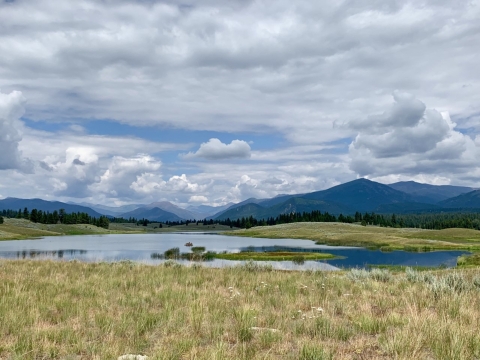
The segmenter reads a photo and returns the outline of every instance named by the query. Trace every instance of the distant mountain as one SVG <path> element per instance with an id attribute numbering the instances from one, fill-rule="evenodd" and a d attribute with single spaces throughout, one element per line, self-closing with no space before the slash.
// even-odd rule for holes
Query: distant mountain
<path id="1" fill-rule="evenodd" d="M 140 204 L 132 204 L 115 207 L 102 205 L 101 204 L 81 203 L 77 203 L 69 202 L 69 204 L 73 204 L 78 205 L 89 207 L 94 210 L 102 214 L 111 216 L 116 217 L 118 217 L 123 213 L 131 211 L 143 206 L 145 205 Z"/>
<path id="2" fill-rule="evenodd" d="M 131 217 L 138 219 L 147 219 L 151 221 L 165 222 L 168 221 L 180 221 L 184 219 L 174 214 L 164 210 L 157 207 L 150 208 L 146 208 L 142 207 L 144 208 L 139 208 L 127 213 L 121 215 L 127 219 Z"/>
<path id="3" fill-rule="evenodd" d="M 235 220 L 244 217 L 248 217 L 252 216 L 258 219 L 265 217 L 264 212 L 266 209 L 259 205 L 255 203 L 248 203 L 243 205 L 231 208 L 221 213 L 216 215 L 215 220 L 224 220 L 228 218 Z"/>
<path id="4" fill-rule="evenodd" d="M 248 204 L 258 204 L 266 200 L 271 200 L 269 199 L 262 199 L 250 198 L 240 202 L 232 205 L 228 207 L 228 208 L 218 212 L 210 216 L 209 219 L 218 219 L 223 218 L 223 214 L 228 211 L 241 207 Z"/>
<path id="5" fill-rule="evenodd" d="M 408 181 L 406 182 L 399 182 L 387 185 L 396 190 L 404 192 L 411 195 L 424 202 L 435 204 L 441 201 L 464 194 L 470 192 L 475 189 L 468 187 L 445 185 L 435 185 L 419 183 L 412 181 Z"/>
<path id="6" fill-rule="evenodd" d="M 289 199 L 299 197 L 303 195 L 304 194 L 296 194 L 294 195 L 277 195 L 276 197 L 269 199 L 263 199 L 256 203 L 264 207 L 268 207 L 283 203 Z"/>
<path id="7" fill-rule="evenodd" d="M 79 212 L 86 213 L 91 216 L 97 218 L 101 216 L 102 214 L 88 207 L 77 205 L 70 204 L 57 201 L 48 201 L 40 199 L 25 199 L 11 198 L 7 198 L 0 201 L 0 210 L 9 210 L 7 209 L 16 210 L 21 209 L 22 211 L 26 207 L 30 211 L 34 209 L 51 212 L 56 211 L 63 209 L 68 213 Z"/>
<path id="8" fill-rule="evenodd" d="M 399 203 L 414 202 L 418 202 L 414 196 L 405 193 L 394 189 L 389 186 L 365 179 L 358 179 L 331 188 L 326 190 L 311 193 L 303 195 L 303 198 L 317 200 L 321 200 L 336 203 L 353 210 L 362 212 L 367 211 L 372 211 L 381 205 Z"/>
<path id="9" fill-rule="evenodd" d="M 130 215 L 136 211 L 147 214 L 149 210 L 156 208 L 160 209 L 166 212 L 174 214 L 181 220 L 190 220 L 197 219 L 198 214 L 194 214 L 187 210 L 181 208 L 171 203 L 166 201 L 160 202 L 155 202 L 141 207 L 133 211 L 128 212 L 121 214 L 122 217 L 127 218 L 131 216 L 136 218 L 137 216 Z M 172 221 L 177 221 L 175 220 L 169 220 Z M 147 218 L 149 217 L 144 217 Z"/>
<path id="10" fill-rule="evenodd" d="M 428 203 L 423 203 L 408 202 L 404 203 L 383 204 L 377 207 L 373 212 L 383 214 L 387 213 L 391 214 L 393 213 L 397 214 L 416 213 L 433 212 L 437 211 L 439 212 L 444 210 L 442 207 L 437 205 Z"/>
<path id="11" fill-rule="evenodd" d="M 229 218 L 233 220 L 243 217 L 248 217 L 252 216 L 258 219 L 276 217 L 281 214 L 289 214 L 293 212 L 297 213 L 310 212 L 314 210 L 318 210 L 324 212 L 329 212 L 333 214 L 345 213 L 349 213 L 350 210 L 340 205 L 334 203 L 318 200 L 307 199 L 299 197 L 295 197 L 278 204 L 268 207 L 253 203 L 246 204 L 226 211 L 216 217 L 215 219 L 222 220 Z"/>
<path id="12" fill-rule="evenodd" d="M 472 209 L 480 209 L 480 190 L 475 190 L 458 196 L 439 202 L 439 206 L 440 205 L 446 208 Z"/>
<path id="13" fill-rule="evenodd" d="M 201 219 L 206 218 L 216 214 L 225 210 L 234 205 L 236 204 L 232 203 L 228 203 L 228 204 L 221 206 L 215 206 L 217 207 L 207 205 L 189 206 L 185 209 L 187 210 L 194 214 L 198 214 Z"/>

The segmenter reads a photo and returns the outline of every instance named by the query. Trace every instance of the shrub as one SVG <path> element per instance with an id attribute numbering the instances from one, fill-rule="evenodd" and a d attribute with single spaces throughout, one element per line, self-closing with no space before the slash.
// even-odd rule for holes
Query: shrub
<path id="1" fill-rule="evenodd" d="M 292 260 L 293 263 L 299 265 L 303 265 L 305 262 L 305 257 L 302 255 L 297 255 L 293 257 Z"/>
<path id="2" fill-rule="evenodd" d="M 165 258 L 170 259 L 176 259 L 180 257 L 180 251 L 178 247 L 174 248 L 172 248 L 165 251 L 164 254 Z"/>
<path id="3" fill-rule="evenodd" d="M 370 277 L 375 280 L 377 281 L 386 282 L 390 281 L 392 277 L 392 275 L 388 269 L 383 269 L 375 268 L 370 271 Z"/>

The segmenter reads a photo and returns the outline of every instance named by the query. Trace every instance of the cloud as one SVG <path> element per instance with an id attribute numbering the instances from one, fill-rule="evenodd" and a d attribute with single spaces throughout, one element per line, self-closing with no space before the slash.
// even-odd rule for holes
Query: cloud
<path id="1" fill-rule="evenodd" d="M 190 203 L 204 203 L 208 202 L 208 198 L 206 196 L 200 195 L 192 195 L 188 201 Z"/>
<path id="2" fill-rule="evenodd" d="M 202 143 L 196 153 L 189 153 L 183 156 L 186 159 L 202 158 L 210 160 L 238 159 L 246 158 L 250 158 L 251 154 L 251 149 L 248 143 L 242 140 L 233 140 L 230 144 L 226 144 L 222 143 L 219 139 L 215 138 L 211 138 L 208 142 Z"/>
<path id="3" fill-rule="evenodd" d="M 31 172 L 32 168 L 30 160 L 22 157 L 22 153 L 19 149 L 19 144 L 22 138 L 16 127 L 20 118 L 24 112 L 24 105 L 26 101 L 21 92 L 17 91 L 14 91 L 8 94 L 0 93 L 0 170 L 15 169 L 26 172 Z"/>
<path id="4" fill-rule="evenodd" d="M 409 94 L 394 92 L 394 104 L 386 111 L 380 115 L 370 116 L 363 120 L 356 120 L 346 125 L 359 132 L 348 148 L 351 159 L 350 168 L 361 176 L 379 177 L 399 177 L 406 175 L 418 177 L 426 176 L 430 178 L 440 177 L 453 178 L 456 174 L 471 171 L 479 166 L 475 159 L 480 155 L 480 147 L 468 136 L 463 134 L 456 129 L 457 124 L 453 122 L 447 112 L 441 113 L 434 109 L 428 109 L 424 103 Z"/>
<path id="5" fill-rule="evenodd" d="M 78 159 L 74 159 L 72 163 L 75 165 L 78 165 L 83 166 L 87 163 L 81 161 L 81 160 Z"/>

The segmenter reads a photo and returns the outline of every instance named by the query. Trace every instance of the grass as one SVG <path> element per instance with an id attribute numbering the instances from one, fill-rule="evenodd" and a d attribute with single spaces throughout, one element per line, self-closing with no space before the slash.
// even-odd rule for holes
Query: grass
<path id="1" fill-rule="evenodd" d="M 212 269 L 199 266 L 186 267 L 170 262 L 165 266 L 146 266 L 128 262 L 112 263 L 95 263 L 5 260 L 0 262 L 0 359 L 114 359 L 123 354 L 145 354 L 151 359 L 446 359 L 474 359 L 480 357 L 480 273 L 479 269 L 425 271 L 419 272 L 412 269 L 394 274 L 385 269 L 355 270 L 344 272 L 283 272 L 260 267 L 237 267 L 228 269 Z"/>
<path id="2" fill-rule="evenodd" d="M 473 267 L 480 266 L 480 253 L 474 253 L 474 254 L 466 256 L 460 256 L 457 261 L 457 266 L 460 267 Z"/>
<path id="3" fill-rule="evenodd" d="M 230 228 L 230 226 L 216 224 L 212 225 L 203 225 L 203 223 L 190 223 L 187 225 L 178 225 L 170 226 L 164 225 L 160 228 L 160 223 L 150 223 L 146 226 L 138 225 L 130 223 L 110 223 L 110 230 L 126 231 L 149 232 L 161 233 L 164 232 L 213 232 L 232 231 L 238 228 Z"/>
<path id="4" fill-rule="evenodd" d="M 278 251 L 272 252 L 248 252 L 228 253 L 224 254 L 222 253 L 213 255 L 216 258 L 228 260 L 243 260 L 266 261 L 291 261 L 296 259 L 294 258 L 302 257 L 304 261 L 311 260 L 322 260 L 335 258 L 335 256 L 331 254 L 323 253 L 294 252 Z"/>
<path id="5" fill-rule="evenodd" d="M 58 224 L 45 224 L 35 223 L 22 219 L 14 219 L 4 218 L 4 224 L 0 224 L 0 240 L 19 240 L 37 238 L 47 236 L 74 235 L 81 235 L 104 234 L 118 233 L 121 231 L 109 230 L 86 224 L 76 224 L 72 225 Z"/>
<path id="6" fill-rule="evenodd" d="M 0 240 L 20 240 L 36 238 L 47 236 L 76 235 L 112 234 L 125 233 L 151 233 L 174 232 L 190 232 L 199 231 L 218 232 L 232 229 L 228 226 L 216 225 L 203 225 L 202 223 L 185 225 L 172 226 L 160 228 L 158 223 L 152 223 L 147 226 L 139 226 L 129 223 L 111 223 L 108 230 L 91 225 L 85 224 L 74 224 L 70 225 L 60 224 L 46 224 L 34 223 L 24 219 L 4 218 L 4 224 L 0 224 Z"/>
<path id="7" fill-rule="evenodd" d="M 364 226 L 353 224 L 331 223 L 293 223 L 273 226 L 257 227 L 246 230 L 238 230 L 225 233 L 227 235 L 266 238 L 278 238 L 307 239 L 313 240 L 320 244 L 339 246 L 358 246 L 381 249 L 387 251 L 397 250 L 418 251 L 445 250 L 461 250 L 480 251 L 480 230 L 463 229 L 427 230 L 407 228 L 385 228 L 374 226 Z"/>

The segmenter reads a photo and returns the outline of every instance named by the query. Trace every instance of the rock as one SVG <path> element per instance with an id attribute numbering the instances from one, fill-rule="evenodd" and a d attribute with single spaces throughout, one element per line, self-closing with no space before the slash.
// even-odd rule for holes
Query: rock
<path id="1" fill-rule="evenodd" d="M 119 356 L 117 360 L 147 360 L 148 358 L 148 356 L 144 355 L 124 354 L 126 355 Z"/>

